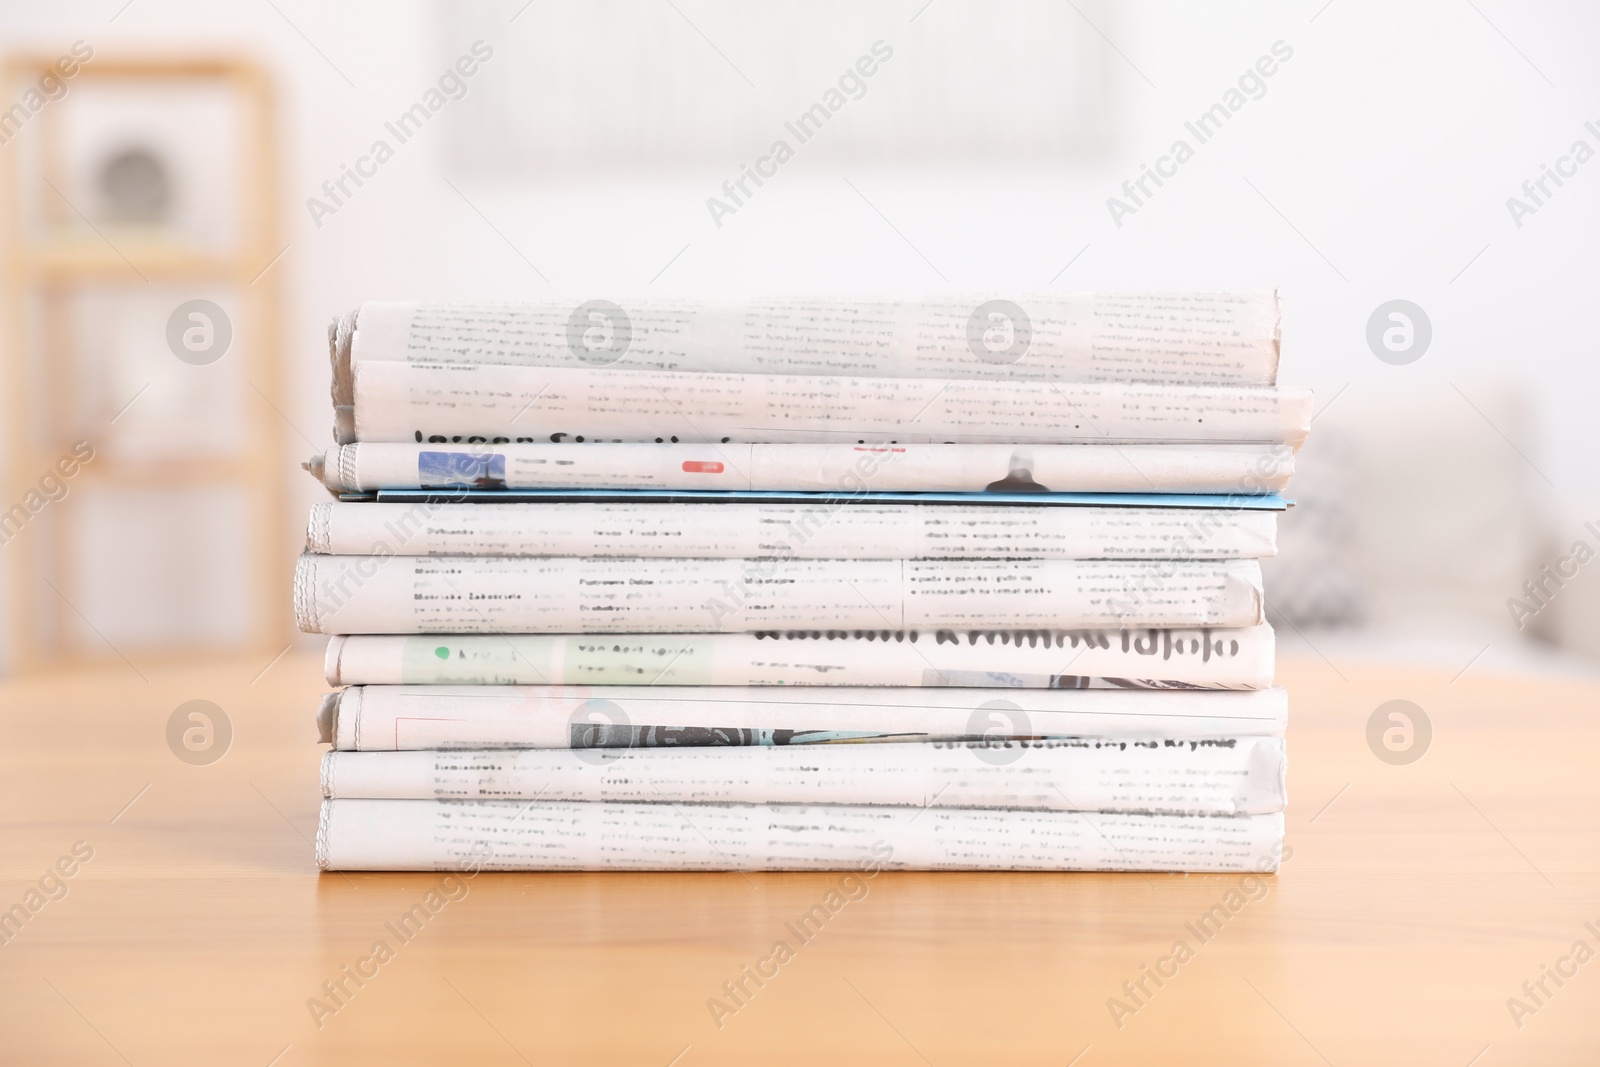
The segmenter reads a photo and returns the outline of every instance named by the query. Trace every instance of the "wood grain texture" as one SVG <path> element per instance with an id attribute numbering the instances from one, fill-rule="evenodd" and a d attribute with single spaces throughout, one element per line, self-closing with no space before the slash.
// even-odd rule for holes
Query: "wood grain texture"
<path id="1" fill-rule="evenodd" d="M 1226 898 L 1240 876 L 881 874 L 804 945 L 785 928 L 840 881 L 829 874 L 485 874 L 469 880 L 405 943 L 387 928 L 440 884 L 440 875 L 317 874 L 311 849 L 319 797 L 312 713 L 322 685 L 317 657 L 296 652 L 275 663 L 229 660 L 192 668 L 110 668 L 0 686 L 0 910 L 12 907 L 79 840 L 94 856 L 0 948 L 0 1059 L 8 1064 L 623 1063 L 648 1066 L 802 1062 L 1118 1064 L 1591 1064 L 1600 1061 L 1600 962 L 1588 961 L 1517 1027 L 1506 1002 L 1581 939 L 1599 951 L 1600 847 L 1600 686 L 1572 681 L 1387 668 L 1289 659 L 1280 676 L 1291 687 L 1289 862 L 1204 942 L 1188 926 Z M 1417 702 L 1435 726 L 1431 749 L 1417 764 L 1390 767 L 1368 751 L 1364 728 L 1374 708 L 1395 697 Z M 196 698 L 220 704 L 234 725 L 232 749 L 210 766 L 185 765 L 166 748 L 165 727 L 174 707 Z M 797 951 L 719 1027 L 706 1004 L 782 938 Z M 382 939 L 393 956 L 318 1027 L 307 1002 Z M 1106 1003 L 1182 939 L 1193 955 L 1118 1027 Z"/>

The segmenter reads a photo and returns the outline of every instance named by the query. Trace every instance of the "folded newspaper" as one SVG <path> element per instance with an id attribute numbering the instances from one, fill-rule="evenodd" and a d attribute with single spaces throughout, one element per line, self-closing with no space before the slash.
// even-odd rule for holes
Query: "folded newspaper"
<path id="1" fill-rule="evenodd" d="M 308 461 L 304 467 L 335 493 L 362 493 L 388 489 L 499 489 L 606 488 L 799 491 L 854 495 L 870 491 L 1059 492 L 1145 492 L 1243 495 L 1276 492 L 1286 487 L 1294 469 L 1294 449 L 1285 444 L 1038 444 L 1021 447 L 1005 444 L 709 443 L 503 442 L 454 443 L 371 442 L 340 445 Z"/>
<path id="2" fill-rule="evenodd" d="M 639 559 L 470 556 L 465 557 L 306 555 L 297 564 L 294 593 L 296 618 L 303 632 L 328 634 L 730 632 L 799 628 L 923 630 L 932 628 L 1251 627 L 1264 621 L 1259 562 L 1255 560 L 1081 561 L 1077 560 Z"/>
<path id="3" fill-rule="evenodd" d="M 681 804 L 614 802 L 327 799 L 323 803 L 316 841 L 317 864 L 327 870 L 845 870 L 869 865 L 882 870 L 976 870 L 1274 872 L 1283 853 L 1283 814 L 1213 816 L 1120 814 L 1092 812 L 919 808 L 854 805 Z"/>
<path id="4" fill-rule="evenodd" d="M 1282 320 L 1277 291 L 1252 292 L 938 297 L 915 300 L 817 298 L 734 301 L 541 301 L 517 303 L 462 303 L 370 302 L 333 323 L 328 330 L 335 405 L 347 401 L 354 367 L 368 361 L 495 364 L 552 367 L 606 364 L 631 369 L 882 377 L 957 377 L 1064 382 L 1133 381 L 1175 384 L 1269 386 L 1276 383 Z"/>
<path id="5" fill-rule="evenodd" d="M 330 638 L 325 663 L 329 685 L 497 685 L 775 687 L 788 686 L 975 687 L 1069 689 L 1261 689 L 1271 685 L 1275 634 L 1266 623 L 1239 629 L 1004 629 L 981 630 L 795 629 L 722 634 L 629 634 L 343 635 Z M 830 698 L 807 694 L 808 702 Z"/>
<path id="6" fill-rule="evenodd" d="M 820 745 L 647 748 L 623 751 L 489 750 L 370 752 L 333 751 L 325 755 L 321 775 L 324 795 L 332 798 L 529 800 L 697 804 L 718 803 L 836 803 L 887 806 L 1232 815 L 1269 814 L 1283 809 L 1286 766 L 1282 738 L 1206 739 L 1106 738 Z"/>
<path id="7" fill-rule="evenodd" d="M 1310 390 L 950 379 L 899 379 L 703 373 L 588 368 L 408 363 L 368 360 L 354 365 L 353 405 L 334 429 L 337 442 L 510 443 L 577 441 L 742 443 L 827 442 L 865 444 L 916 442 L 1039 444 L 1113 443 L 1300 444 L 1308 432 L 1313 405 Z"/>
<path id="8" fill-rule="evenodd" d="M 312 505 L 306 540 L 307 552 L 333 555 L 539 556 L 725 559 L 986 559 L 1053 560 L 1245 559 L 1271 556 L 1275 553 L 1276 512 L 1235 508 L 1142 508 L 899 504 L 859 501 L 798 504 L 733 501 L 722 503 L 666 503 L 558 502 L 538 504 L 329 502 Z"/>
<path id="9" fill-rule="evenodd" d="M 1288 705 L 1283 689 L 1242 692 L 1198 691 L 1176 700 L 1170 694 L 1142 691 L 1047 689 L 1020 693 L 1004 690 L 933 688 L 909 692 L 891 687 L 813 691 L 731 686 L 591 686 L 357 685 L 324 696 L 317 714 L 320 739 L 339 751 L 401 751 L 475 749 L 583 749 L 747 746 L 801 746 L 870 741 L 991 741 L 1064 738 L 1171 740 L 1283 736 Z M 1007 752 L 997 762 L 1012 762 Z"/>

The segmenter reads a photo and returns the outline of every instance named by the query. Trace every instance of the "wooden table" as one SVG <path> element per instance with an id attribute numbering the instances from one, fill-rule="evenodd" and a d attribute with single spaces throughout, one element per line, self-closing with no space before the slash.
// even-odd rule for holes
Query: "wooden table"
<path id="1" fill-rule="evenodd" d="M 386 928 L 440 885 L 440 875 L 318 874 L 311 854 L 319 797 L 312 711 L 322 685 L 316 659 L 291 653 L 262 674 L 263 662 L 111 669 L 2 687 L 0 907 L 39 905 L 0 947 L 0 1062 L 15 1064 L 607 1063 L 653 1066 L 805 1062 L 1119 1064 L 1600 1064 L 1600 962 L 1567 958 L 1577 940 L 1600 952 L 1600 685 L 1572 681 L 1385 669 L 1313 659 L 1284 661 L 1280 678 L 1292 689 L 1289 862 L 1205 941 L 1190 926 L 1241 884 L 1240 876 L 883 874 L 733 1012 L 715 1021 L 708 1004 L 757 959 L 839 879 L 829 874 L 483 874 L 469 881 L 404 944 Z M 1432 747 L 1418 763 L 1389 766 L 1368 750 L 1365 725 L 1377 705 L 1397 697 L 1417 702 L 1433 721 Z M 180 762 L 164 740 L 169 715 L 192 698 L 216 702 L 233 723 L 231 750 L 210 766 Z M 308 1007 L 383 939 L 393 955 L 330 1011 Z M 1183 940 L 1193 957 L 1134 1001 L 1124 989 Z M 1546 965 L 1577 972 L 1534 1002 L 1522 988 Z M 26 895 L 64 857 L 73 877 L 44 883 L 59 899 Z M 1535 1009 L 1513 1019 L 1508 997 Z M 1113 1020 L 1111 997 L 1133 1010 Z"/>

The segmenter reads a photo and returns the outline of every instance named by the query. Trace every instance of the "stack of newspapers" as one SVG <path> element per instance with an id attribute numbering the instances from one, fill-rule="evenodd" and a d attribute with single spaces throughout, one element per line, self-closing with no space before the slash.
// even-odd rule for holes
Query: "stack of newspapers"
<path id="1" fill-rule="evenodd" d="M 908 300 L 467 304 L 368 303 L 330 328 L 337 447 L 306 465 L 338 499 L 314 505 L 293 591 L 300 628 L 330 636 L 320 730 L 326 744 L 317 860 L 324 869 L 840 869 L 1275 870 L 1282 855 L 1286 698 L 1273 684 L 1274 635 L 1264 620 L 1259 558 L 1274 554 L 1277 514 L 1312 412 L 1310 391 L 1277 386 L 1281 314 L 1277 292 Z"/>

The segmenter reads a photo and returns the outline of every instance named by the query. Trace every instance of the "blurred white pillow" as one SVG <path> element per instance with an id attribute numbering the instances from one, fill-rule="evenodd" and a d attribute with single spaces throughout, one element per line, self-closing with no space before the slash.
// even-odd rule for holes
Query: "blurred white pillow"
<path id="1" fill-rule="evenodd" d="M 1506 603 L 1538 569 L 1549 492 L 1528 439 L 1528 401 L 1519 386 L 1505 381 L 1463 381 L 1380 391 L 1369 384 L 1352 384 L 1317 416 L 1288 494 L 1300 503 L 1282 519 L 1279 556 L 1266 564 L 1266 591 L 1272 606 L 1297 625 L 1366 622 L 1379 626 L 1422 624 L 1443 632 L 1517 633 Z"/>

